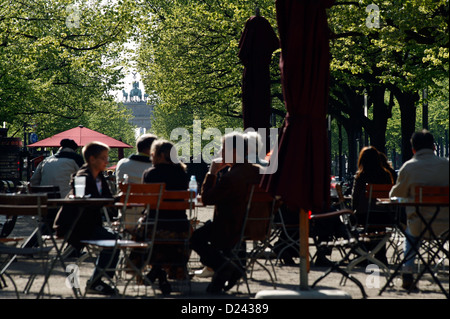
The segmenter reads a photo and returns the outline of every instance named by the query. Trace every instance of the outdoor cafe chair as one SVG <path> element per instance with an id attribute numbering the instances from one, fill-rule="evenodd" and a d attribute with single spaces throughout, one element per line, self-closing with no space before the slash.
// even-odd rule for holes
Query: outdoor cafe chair
<path id="1" fill-rule="evenodd" d="M 273 227 L 273 221 L 274 213 L 278 207 L 278 203 L 276 199 L 258 185 L 254 184 L 249 186 L 247 197 L 246 209 L 238 242 L 231 251 L 231 257 L 229 261 L 241 272 L 242 278 L 246 285 L 248 293 L 251 294 L 248 279 L 252 277 L 255 265 L 256 263 L 267 273 L 274 288 L 276 288 L 276 274 L 274 266 L 270 258 L 267 259 L 270 263 L 272 271 L 269 270 L 260 260 L 267 248 L 271 247 L 272 231 Z M 247 249 L 247 244 L 251 244 L 251 248 Z"/>
<path id="2" fill-rule="evenodd" d="M 0 214 L 12 216 L 35 216 L 37 224 L 35 229 L 23 243 L 18 247 L 7 245 L 8 239 L 0 240 L 0 254 L 2 257 L 0 264 L 0 277 L 4 286 L 6 283 L 3 276 L 8 277 L 13 285 L 17 298 L 20 298 L 18 289 L 12 277 L 7 271 L 14 261 L 26 261 L 39 262 L 43 271 L 45 273 L 49 259 L 49 254 L 53 247 L 51 246 L 45 246 L 41 236 L 41 230 L 39 224 L 47 213 L 47 194 L 0 194 Z M 30 271 L 30 277 L 24 289 L 24 293 L 29 293 L 35 277 L 36 273 Z M 38 245 L 29 249 L 26 245 L 27 241 L 35 235 L 37 233 Z"/>
<path id="3" fill-rule="evenodd" d="M 347 209 L 344 204 L 342 190 L 340 187 L 336 187 L 342 208 L 338 211 L 321 214 L 316 214 L 311 216 L 311 221 L 327 218 L 336 218 L 338 215 L 345 227 L 345 234 L 340 238 L 336 238 L 331 241 L 318 244 L 324 247 L 333 248 L 337 248 L 342 252 L 341 259 L 333 263 L 329 269 L 313 283 L 312 288 L 327 276 L 334 271 L 336 271 L 343 275 L 341 285 L 345 284 L 346 280 L 349 279 L 359 287 L 363 298 L 368 297 L 360 281 L 350 274 L 354 267 L 358 264 L 364 261 L 374 264 L 384 270 L 386 277 L 389 278 L 389 268 L 374 256 L 388 241 L 392 233 L 395 226 L 393 213 L 389 210 L 384 209 L 382 210 L 374 208 L 374 201 L 378 198 L 382 197 L 384 198 L 389 197 L 389 190 L 394 185 L 380 184 L 367 184 L 365 195 L 368 200 L 368 207 L 366 219 L 366 223 L 362 225 L 357 223 L 353 210 Z M 372 220 L 381 220 L 378 218 L 371 219 L 376 214 L 386 214 L 380 219 L 388 223 L 373 222 Z M 368 245 L 373 246 L 368 249 Z M 375 241 L 376 245 L 371 244 Z"/>
<path id="4" fill-rule="evenodd" d="M 439 286 L 448 299 L 449 295 L 440 282 L 437 272 L 439 265 L 443 264 L 449 258 L 448 243 L 449 238 L 448 217 L 449 193 L 449 186 L 428 186 L 420 185 L 415 187 L 415 202 L 423 204 L 436 204 L 433 208 L 434 212 L 427 218 L 421 211 L 422 206 L 417 206 L 416 213 L 420 218 L 424 228 L 419 237 L 421 241 L 420 247 L 417 252 L 418 254 L 418 263 L 421 267 L 413 285 L 414 286 L 426 272 L 430 273 L 433 279 Z M 436 233 L 433 228 L 433 224 L 441 211 L 446 208 L 447 210 L 447 228 L 441 233 Z M 445 277 L 448 278 L 448 271 Z"/>
<path id="5" fill-rule="evenodd" d="M 449 195 L 449 186 L 433 186 L 417 185 L 414 189 L 414 197 L 405 201 L 393 200 L 384 201 L 379 204 L 383 205 L 405 207 L 414 207 L 416 216 L 419 218 L 422 224 L 422 230 L 417 239 L 421 244 L 417 246 L 412 244 L 417 259 L 423 268 L 418 274 L 408 293 L 410 293 L 413 287 L 417 287 L 417 283 L 426 272 L 430 274 L 433 280 L 439 287 L 445 296 L 448 298 L 448 292 L 443 286 L 436 272 L 438 265 L 448 258 L 448 221 L 446 229 L 441 229 L 441 233 L 436 234 L 432 226 L 441 211 L 445 208 L 447 212 L 441 212 L 448 217 Z M 399 273 L 402 266 L 409 257 L 406 255 L 396 268 L 378 294 L 381 295 Z M 405 241 L 410 239 L 405 235 Z M 427 208 L 432 210 L 423 212 Z M 448 272 L 445 277 L 448 279 Z"/>
<path id="6" fill-rule="evenodd" d="M 311 222 L 323 219 L 339 217 L 345 226 L 345 235 L 341 237 L 337 237 L 330 241 L 319 243 L 318 247 L 322 246 L 324 248 L 336 248 L 343 252 L 343 256 L 337 261 L 333 261 L 331 266 L 318 278 L 313 283 L 310 288 L 313 288 L 321 281 L 334 271 L 340 273 L 344 278 L 349 279 L 358 286 L 364 299 L 367 298 L 367 294 L 361 282 L 348 271 L 345 265 L 349 263 L 356 252 L 356 249 L 359 245 L 360 241 L 354 229 L 352 221 L 355 219 L 353 210 L 347 209 L 339 209 L 341 210 L 317 214 L 312 214 L 310 217 Z"/>
<path id="7" fill-rule="evenodd" d="M 187 226 L 186 232 L 171 232 L 171 235 L 167 236 L 167 232 L 157 230 L 154 236 L 154 247 L 166 251 L 169 249 L 178 249 L 178 254 L 185 257 L 178 260 L 163 260 L 156 261 L 164 268 L 173 270 L 169 272 L 169 279 L 172 284 L 176 284 L 176 290 L 181 293 L 185 293 L 190 294 L 191 290 L 191 285 L 190 276 L 191 270 L 189 261 L 191 252 L 190 247 L 190 240 L 193 230 L 193 226 L 189 219 L 175 219 L 169 215 L 174 211 L 183 211 L 187 212 L 187 216 L 192 216 L 192 212 L 195 208 L 195 204 L 194 199 L 195 193 L 188 190 L 181 190 L 177 191 L 171 190 L 164 190 L 162 200 L 160 204 L 160 211 L 158 217 L 155 216 L 155 222 L 158 226 L 164 223 L 169 223 L 173 225 L 176 223 L 181 223 Z M 155 263 L 151 259 L 150 264 Z"/>
<path id="8" fill-rule="evenodd" d="M 139 281 L 143 280 L 145 284 L 152 287 L 155 293 L 154 285 L 143 274 L 147 267 L 151 257 L 154 244 L 154 237 L 148 238 L 147 234 L 152 234 L 152 237 L 156 232 L 157 222 L 153 220 L 148 220 L 143 223 L 140 219 L 132 225 L 124 222 L 124 218 L 130 208 L 136 208 L 142 212 L 153 210 L 157 219 L 160 209 L 165 183 L 140 184 L 131 183 L 120 185 L 120 195 L 119 200 L 115 205 L 121 212 L 120 220 L 116 230 L 117 235 L 116 239 L 106 240 L 82 240 L 81 243 L 86 245 L 89 255 L 97 255 L 101 250 L 106 249 L 112 250 L 112 256 L 119 252 L 121 257 L 116 268 L 112 269 L 111 266 L 112 258 L 107 266 L 100 272 L 99 277 L 106 275 L 107 270 L 115 270 L 115 274 L 114 278 L 107 278 L 116 289 L 122 276 L 117 276 L 123 274 L 130 274 L 129 278 L 124 278 L 125 282 L 122 294 L 124 296 L 129 285 L 133 280 Z M 143 231 L 144 237 L 144 241 L 138 241 L 129 236 L 138 225 Z M 138 266 L 130 259 L 131 252 L 137 250 L 145 256 Z M 95 282 L 96 278 L 91 281 Z"/>
<path id="9" fill-rule="evenodd" d="M 165 184 L 151 183 L 149 184 L 125 184 L 120 186 L 122 193 L 120 201 L 116 206 L 122 209 L 122 218 L 119 231 L 126 239 L 117 239 L 115 247 L 123 252 L 119 270 L 121 274 L 132 273 L 131 278 L 127 280 L 123 292 L 125 294 L 127 287 L 134 278 L 138 284 L 151 285 L 155 296 L 156 292 L 153 283 L 144 275 L 144 271 L 152 265 L 155 247 L 161 247 L 165 250 L 175 247 L 181 247 L 182 253 L 186 258 L 186 262 L 168 261 L 162 261 L 163 268 L 176 267 L 182 270 L 182 274 L 176 272 L 175 277 L 169 279 L 178 285 L 178 291 L 191 293 L 191 286 L 188 265 L 190 251 L 189 240 L 193 228 L 188 227 L 187 232 L 179 237 L 170 236 L 169 238 L 161 235 L 157 228 L 161 223 L 168 222 L 172 223 L 185 222 L 191 226 L 187 220 L 174 219 L 167 215 L 176 210 L 188 211 L 190 217 L 195 204 L 193 200 L 194 193 L 190 191 L 173 191 L 165 190 Z M 142 218 L 142 211 L 155 211 L 152 215 L 147 214 L 147 219 L 139 219 L 135 217 L 126 218 L 132 207 L 136 208 Z M 142 258 L 138 268 L 130 258 L 131 251 Z M 113 247 L 114 241 L 95 243 L 100 248 Z M 94 241 L 83 241 L 93 247 Z M 137 234 L 133 232 L 138 228 L 142 231 Z"/>
<path id="10" fill-rule="evenodd" d="M 364 261 L 377 266 L 382 269 L 386 277 L 389 278 L 389 267 L 384 262 L 377 259 L 374 255 L 388 244 L 396 229 L 397 224 L 396 219 L 396 212 L 390 208 L 377 206 L 376 201 L 380 198 L 389 198 L 389 193 L 393 185 L 391 184 L 378 184 L 366 183 L 365 196 L 367 198 L 368 204 L 365 224 L 361 225 L 356 224 L 354 228 L 357 234 L 358 244 L 354 248 L 357 255 L 347 266 L 347 271 L 351 271 L 358 264 Z"/>

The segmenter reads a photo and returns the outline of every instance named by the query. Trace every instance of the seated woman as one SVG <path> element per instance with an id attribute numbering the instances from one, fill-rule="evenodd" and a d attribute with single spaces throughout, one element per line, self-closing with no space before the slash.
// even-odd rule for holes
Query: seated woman
<path id="1" fill-rule="evenodd" d="M 365 195 L 366 183 L 377 184 L 394 184 L 394 179 L 390 172 L 383 166 L 378 150 L 372 146 L 366 146 L 360 152 L 358 163 L 358 170 L 354 178 L 354 182 L 352 194 L 352 205 L 358 224 L 365 225 L 366 223 L 369 202 Z M 371 214 L 369 222 L 371 224 L 382 224 L 387 222 L 385 214 Z M 383 263 L 387 264 L 386 251 L 385 247 L 375 254 L 375 257 Z M 377 242 L 366 245 L 370 249 L 376 247 Z M 376 208 L 375 202 L 371 205 Z"/>
<path id="2" fill-rule="evenodd" d="M 174 163 L 171 157 L 171 151 L 174 150 L 174 145 L 168 141 L 164 140 L 158 140 L 153 143 L 151 149 L 152 167 L 144 171 L 142 178 L 143 183 L 166 183 L 166 190 L 188 190 L 189 177 L 183 163 Z M 169 273 L 169 278 L 183 279 L 187 275 L 185 271 L 189 256 L 185 245 L 157 245 L 153 246 L 153 250 L 150 262 L 152 269 L 147 275 L 148 279 L 153 282 L 157 279 L 159 280 L 159 286 L 163 294 L 168 294 L 172 291 L 167 279 L 167 270 Z M 185 210 L 178 211 L 167 211 L 161 210 L 159 214 L 159 220 L 157 226 L 156 239 L 187 239 L 189 235 L 189 229 L 190 225 Z M 148 217 L 154 217 L 155 212 L 150 210 L 144 219 Z M 146 235 L 151 238 L 151 233 Z"/>

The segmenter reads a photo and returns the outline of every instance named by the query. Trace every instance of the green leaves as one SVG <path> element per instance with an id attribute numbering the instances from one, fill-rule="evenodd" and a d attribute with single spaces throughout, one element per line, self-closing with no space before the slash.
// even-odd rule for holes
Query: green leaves
<path id="1" fill-rule="evenodd" d="M 150 7 L 154 12 L 146 26 L 142 26 L 144 35 L 140 44 L 138 64 L 147 91 L 152 91 L 160 97 L 161 103 L 156 108 L 158 116 L 153 120 L 157 122 L 166 114 L 169 118 L 172 113 L 183 114 L 184 125 L 191 126 L 193 119 L 199 117 L 206 122 L 210 119 L 214 127 L 223 128 L 232 124 L 236 127 L 242 127 L 241 111 L 241 85 L 243 68 L 238 57 L 238 44 L 247 19 L 255 13 L 254 1 L 218 1 L 214 0 L 204 1 L 192 1 L 170 1 L 170 5 L 165 1 L 153 1 Z M 272 1 L 260 1 L 263 14 L 276 28 L 275 13 Z M 153 128 L 160 134 L 169 134 L 179 123 L 173 121 L 173 125 L 157 124 Z M 155 3 L 159 4 L 155 10 Z M 223 118 L 219 122 L 216 118 Z M 277 63 L 274 68 L 278 69 Z"/>
<path id="2" fill-rule="evenodd" d="M 42 129 L 41 137 L 47 137 L 51 130 L 49 126 L 56 125 L 61 119 L 73 126 L 81 124 L 83 116 L 104 116 L 104 113 L 95 113 L 102 104 L 110 100 L 109 92 L 118 85 L 123 75 L 118 67 L 122 61 L 118 60 L 128 33 L 133 31 L 132 19 L 135 1 L 125 0 L 120 2 L 94 0 L 86 1 L 58 0 L 44 1 L 1 1 L 0 22 L 0 119 L 12 127 L 20 127 L 24 124 L 37 125 Z"/>

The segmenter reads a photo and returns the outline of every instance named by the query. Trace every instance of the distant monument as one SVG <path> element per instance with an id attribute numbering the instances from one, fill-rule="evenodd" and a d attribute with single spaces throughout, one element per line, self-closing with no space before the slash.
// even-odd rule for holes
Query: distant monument
<path id="1" fill-rule="evenodd" d="M 135 81 L 132 84 L 133 88 L 130 92 L 130 101 L 135 102 L 141 102 L 142 100 L 142 93 L 140 89 L 139 88 L 139 82 Z"/>
<path id="2" fill-rule="evenodd" d="M 153 106 L 148 104 L 147 105 L 148 98 L 148 94 L 143 94 L 139 86 L 139 81 L 136 80 L 136 72 L 132 72 L 133 76 L 132 88 L 128 94 L 126 90 L 122 90 L 123 98 L 123 103 L 127 109 L 131 110 L 133 117 L 130 121 L 132 124 L 137 126 L 139 130 L 144 132 L 151 128 L 151 117 L 153 113 Z"/>
<path id="3" fill-rule="evenodd" d="M 128 93 L 124 90 L 122 90 L 123 96 L 123 102 L 127 102 L 128 98 Z"/>

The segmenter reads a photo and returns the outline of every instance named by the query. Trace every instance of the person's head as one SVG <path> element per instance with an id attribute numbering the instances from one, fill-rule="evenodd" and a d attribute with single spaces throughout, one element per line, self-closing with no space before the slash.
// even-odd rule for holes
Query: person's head
<path id="1" fill-rule="evenodd" d="M 245 136 L 247 140 L 248 154 L 247 153 L 249 162 L 255 163 L 255 159 L 257 163 L 258 162 L 259 154 L 264 146 L 263 143 L 261 136 L 258 132 L 254 131 L 249 131 L 245 133 Z"/>
<path id="2" fill-rule="evenodd" d="M 246 162 L 248 143 L 246 136 L 242 133 L 238 132 L 231 132 L 223 136 L 222 143 L 222 157 L 225 164 L 233 165 L 233 164 Z"/>
<path id="3" fill-rule="evenodd" d="M 390 165 L 389 160 L 386 154 L 382 152 L 379 152 L 379 154 L 380 160 L 383 166 L 387 168 L 392 168 L 391 163 Z"/>
<path id="4" fill-rule="evenodd" d="M 185 168 L 185 164 L 182 163 L 178 160 L 177 151 L 173 143 L 169 141 L 162 139 L 156 139 L 152 144 L 150 153 L 152 161 L 154 165 L 165 163 L 166 164 L 180 165 L 181 167 Z"/>
<path id="5" fill-rule="evenodd" d="M 420 150 L 425 149 L 429 149 L 434 150 L 435 148 L 433 135 L 428 131 L 424 129 L 424 130 L 413 133 L 413 134 L 410 141 L 414 153 Z"/>
<path id="6" fill-rule="evenodd" d="M 77 144 L 74 140 L 70 139 L 62 139 L 60 142 L 60 146 L 63 148 L 69 148 L 75 151 L 78 149 L 78 145 Z"/>
<path id="7" fill-rule="evenodd" d="M 152 144 L 157 138 L 158 137 L 152 134 L 143 134 L 137 139 L 136 144 L 136 148 L 139 154 L 140 153 L 146 154 L 150 155 L 150 152 Z"/>
<path id="8" fill-rule="evenodd" d="M 105 171 L 109 160 L 109 154 L 110 148 L 106 144 L 99 142 L 95 141 L 89 143 L 83 147 L 82 152 L 85 161 L 95 176 L 97 173 Z"/>
<path id="9" fill-rule="evenodd" d="M 374 169 L 381 166 L 381 162 L 378 150 L 375 147 L 371 146 L 367 146 L 363 148 L 362 148 L 359 155 L 358 162 L 358 171 L 362 172 L 365 170 L 369 170 Z"/>

